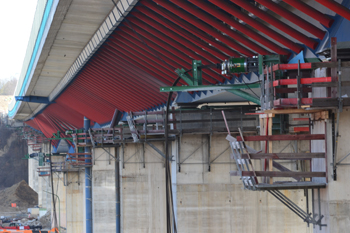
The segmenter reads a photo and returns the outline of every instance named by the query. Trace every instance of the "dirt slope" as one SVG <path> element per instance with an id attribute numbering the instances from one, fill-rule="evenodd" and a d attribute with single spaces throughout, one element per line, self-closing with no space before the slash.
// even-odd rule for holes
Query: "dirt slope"
<path id="1" fill-rule="evenodd" d="M 32 207 L 38 204 L 38 195 L 23 179 L 22 181 L 8 188 L 4 189 L 0 191 L 0 206 L 1 210 L 3 208 L 7 209 L 11 208 L 11 203 L 16 203 L 19 208 L 23 210 L 27 208 Z"/>

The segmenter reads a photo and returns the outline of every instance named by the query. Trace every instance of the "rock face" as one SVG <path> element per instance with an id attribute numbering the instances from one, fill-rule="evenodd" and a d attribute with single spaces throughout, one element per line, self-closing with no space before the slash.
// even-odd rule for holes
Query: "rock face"
<path id="1" fill-rule="evenodd" d="M 15 131 L 7 128 L 3 124 L 0 128 L 0 189 L 6 188 L 11 186 L 23 180 L 28 183 L 28 160 L 24 159 L 24 155 L 28 153 L 28 147 L 25 141 L 20 139 L 16 135 Z"/>
<path id="2" fill-rule="evenodd" d="M 23 210 L 24 209 L 30 207 L 32 207 L 38 204 L 38 195 L 23 179 L 22 181 L 10 187 L 0 191 L 0 206 L 6 207 L 10 207 L 11 203 L 16 203 L 19 208 Z"/>

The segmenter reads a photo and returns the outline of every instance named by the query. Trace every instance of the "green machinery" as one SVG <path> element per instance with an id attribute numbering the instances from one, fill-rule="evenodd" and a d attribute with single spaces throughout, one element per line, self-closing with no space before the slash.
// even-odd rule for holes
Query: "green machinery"
<path id="1" fill-rule="evenodd" d="M 252 102 L 260 106 L 260 99 L 244 90 L 246 89 L 259 88 L 261 83 L 224 85 L 203 85 L 202 80 L 202 69 L 212 67 L 212 66 L 203 66 L 201 60 L 192 60 L 192 76 L 188 75 L 189 71 L 187 71 L 182 68 L 175 71 L 187 84 L 189 86 L 183 86 L 161 87 L 160 92 L 177 92 L 200 91 L 225 90 Z M 217 68 L 221 68 L 221 74 L 228 76 L 235 74 L 254 72 L 258 72 L 261 76 L 263 73 L 263 67 L 270 66 L 277 64 L 282 64 L 287 62 L 287 57 L 282 55 L 261 55 L 251 58 L 236 58 L 232 57 L 224 61 L 220 64 L 213 64 Z M 278 115 L 279 116 L 274 118 L 273 127 L 274 133 L 284 133 L 289 129 L 284 124 L 286 121 L 288 116 Z M 274 79 L 277 80 L 283 78 L 285 74 L 283 71 L 276 71 Z"/>
<path id="2" fill-rule="evenodd" d="M 258 58 L 237 58 L 231 57 L 233 58 L 230 58 L 221 63 L 221 72 L 224 76 L 225 75 L 236 73 L 242 73 L 253 72 L 257 72 L 259 67 L 258 64 Z"/>
<path id="3" fill-rule="evenodd" d="M 202 91 L 221 90 L 225 90 L 259 105 L 260 105 L 260 101 L 257 97 L 250 94 L 241 89 L 247 89 L 256 88 L 260 87 L 259 83 L 249 84 L 244 84 L 222 85 L 202 85 L 202 69 L 212 67 L 211 65 L 207 66 L 203 66 L 201 61 L 197 60 L 192 60 L 192 77 L 187 73 L 190 72 L 183 69 L 176 69 L 175 71 L 189 86 L 183 86 L 161 87 L 160 90 L 162 92 L 173 92 L 180 91 L 184 92 L 191 91 Z M 236 67 L 240 66 L 242 70 L 242 66 L 250 72 L 254 70 L 257 71 L 257 59 L 253 60 L 251 60 L 247 63 L 248 59 L 242 59 L 236 60 L 232 58 L 229 62 L 228 60 L 224 62 L 227 65 L 219 64 L 214 64 L 215 67 L 228 67 L 228 64 L 231 64 L 229 70 L 238 70 L 234 68 L 233 62 L 241 62 Z M 251 64 L 248 67 L 247 64 Z"/>

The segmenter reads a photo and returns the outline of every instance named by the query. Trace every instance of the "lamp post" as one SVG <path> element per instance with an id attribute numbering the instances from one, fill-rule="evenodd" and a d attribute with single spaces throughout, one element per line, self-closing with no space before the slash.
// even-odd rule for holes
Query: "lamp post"
<path id="1" fill-rule="evenodd" d="M 42 190 L 44 191 L 44 192 L 55 195 L 58 199 L 59 203 L 59 233 L 61 232 L 60 229 L 60 200 L 59 196 L 50 192 Z"/>

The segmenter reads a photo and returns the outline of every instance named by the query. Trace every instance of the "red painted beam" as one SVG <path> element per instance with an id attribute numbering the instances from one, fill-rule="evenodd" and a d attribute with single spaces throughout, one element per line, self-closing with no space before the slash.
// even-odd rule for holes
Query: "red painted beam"
<path id="1" fill-rule="evenodd" d="M 209 54 L 209 52 L 202 49 L 206 49 L 206 47 L 198 46 L 186 37 L 185 38 L 172 30 L 169 29 L 161 24 L 157 21 L 152 19 L 141 13 L 137 12 L 133 13 L 133 15 L 134 15 L 140 20 L 156 29 L 162 33 L 166 35 L 180 43 L 190 49 L 201 55 L 214 63 L 218 63 L 222 61 L 222 59 L 219 59 L 211 54 L 212 52 L 211 50 Z"/>
<path id="2" fill-rule="evenodd" d="M 256 172 L 250 171 L 242 171 L 241 175 L 238 171 L 237 173 L 231 172 L 232 174 L 246 176 L 255 176 L 256 173 L 256 176 L 277 177 L 321 177 L 326 177 L 326 172 L 303 172 L 283 171 L 254 171 Z"/>
<path id="3" fill-rule="evenodd" d="M 318 21 L 323 25 L 329 28 L 331 27 L 334 21 L 334 19 L 333 19 L 327 15 L 324 14 L 314 8 L 303 2 L 299 0 L 283 0 L 283 1 L 297 9 L 313 18 Z"/>
<path id="4" fill-rule="evenodd" d="M 147 60 L 142 59 L 136 55 L 131 53 L 131 52 L 117 44 L 112 42 L 104 42 L 109 45 L 109 47 L 115 50 L 115 53 L 121 53 L 131 59 L 133 65 L 135 62 L 141 64 L 145 66 L 162 76 L 172 84 L 177 77 L 177 76 L 175 72 L 173 73 L 163 67 L 159 64 L 156 64 L 155 62 Z"/>
<path id="5" fill-rule="evenodd" d="M 293 118 L 293 121 L 308 121 L 311 119 L 309 118 Z"/>
<path id="6" fill-rule="evenodd" d="M 103 101 L 104 100 L 109 103 L 114 103 L 109 109 L 111 115 L 113 110 L 118 102 L 122 101 L 129 104 L 131 106 L 138 108 L 142 106 L 143 104 L 147 104 L 147 99 L 143 98 L 137 98 L 138 91 L 136 94 L 132 95 L 129 89 L 125 86 L 122 87 L 117 84 L 119 84 L 116 80 L 114 81 L 104 82 L 97 85 L 93 83 L 79 83 L 79 87 L 83 87 L 93 94 L 93 96 L 96 96 Z M 91 73 L 90 76 L 95 78 L 108 80 L 109 74 L 103 70 L 99 70 L 95 69 L 89 70 L 87 69 L 86 71 Z M 100 106 L 102 104 L 93 104 L 96 106 Z"/>
<path id="7" fill-rule="evenodd" d="M 129 21 L 152 34 L 157 37 L 161 39 L 165 42 L 178 49 L 190 50 L 187 53 L 192 54 L 191 57 L 197 57 L 196 59 L 200 57 L 201 58 L 197 60 L 204 60 L 209 64 L 217 62 L 217 58 L 216 58 L 212 60 L 208 59 L 207 57 L 201 56 L 195 52 L 197 49 L 196 47 L 189 45 L 189 47 L 180 43 L 174 38 L 174 39 L 170 36 L 169 36 L 153 27 L 155 25 L 150 25 L 136 18 L 131 18 Z"/>
<path id="8" fill-rule="evenodd" d="M 348 20 L 350 21 L 350 10 L 347 8 L 343 6 L 335 1 L 331 0 L 314 0 L 317 2 L 321 4 L 338 14 L 342 16 Z"/>
<path id="9" fill-rule="evenodd" d="M 169 0 L 171 1 L 182 8 L 203 21 L 220 31 L 226 34 L 232 38 L 243 44 L 252 50 L 259 54 L 270 54 L 270 52 L 258 45 L 252 41 L 251 42 L 248 38 L 241 35 L 227 27 L 211 15 L 199 10 L 198 9 L 195 5 L 191 4 L 186 1 L 182 0 Z M 248 56 L 252 56 L 255 54 L 249 53 L 244 53 L 242 50 L 241 52 L 247 55 Z"/>
<path id="10" fill-rule="evenodd" d="M 275 93 L 295 93 L 297 90 L 297 88 L 275 88 Z M 310 87 L 311 88 L 307 87 L 302 87 L 301 91 L 304 93 L 308 92 L 312 92 L 312 88 Z"/>
<path id="11" fill-rule="evenodd" d="M 278 107 L 289 106 L 297 106 L 298 102 L 297 98 L 283 98 L 275 100 L 274 101 L 274 106 Z M 312 105 L 312 98 L 301 98 L 301 104 L 304 105 Z"/>
<path id="12" fill-rule="evenodd" d="M 187 62 L 188 62 L 194 59 L 198 60 L 202 60 L 203 65 L 213 64 L 205 58 L 190 50 L 184 46 L 172 39 L 159 32 L 146 24 L 142 24 L 140 25 L 133 25 L 134 30 L 141 35 L 144 36 L 153 42 L 163 46 L 165 48 L 176 55 L 179 56 Z M 211 78 L 217 81 L 210 81 L 211 83 L 224 82 L 224 77 L 220 74 L 210 69 L 206 69 L 204 72 L 211 76 Z M 186 55 L 188 56 L 186 59 Z"/>
<path id="13" fill-rule="evenodd" d="M 325 135 L 323 134 L 301 134 L 297 135 L 266 135 L 248 136 L 244 136 L 244 140 L 247 141 L 282 141 L 301 140 L 323 140 L 325 139 Z M 242 139 L 239 135 L 237 138 L 237 141 L 242 141 Z"/>
<path id="14" fill-rule="evenodd" d="M 315 49 L 318 43 L 318 42 L 310 38 L 284 23 L 272 16 L 257 7 L 256 7 L 245 0 L 231 0 L 231 1 L 250 12 L 258 17 L 262 20 L 268 23 L 296 39 L 313 49 Z M 259 30 L 259 28 L 256 29 Z"/>
<path id="15" fill-rule="evenodd" d="M 224 1 L 214 0 L 210 0 L 208 1 L 212 3 L 231 14 L 240 19 L 257 30 L 263 33 L 273 39 L 273 40 L 278 42 L 295 52 L 298 53 L 302 50 L 303 50 L 303 47 L 299 45 L 285 37 L 281 35 L 275 31 L 271 29 L 264 24 L 258 21 L 239 10 L 231 3 Z"/>
<path id="16" fill-rule="evenodd" d="M 114 83 L 119 87 L 123 88 L 127 90 L 130 88 L 130 75 L 121 70 L 116 66 L 113 67 L 110 63 L 110 61 L 104 60 L 105 61 L 98 62 L 96 68 L 100 70 L 103 69 L 105 70 L 107 75 L 105 80 L 103 82 L 109 85 Z M 133 91 L 144 94 L 144 99 L 151 102 L 157 102 L 161 96 L 162 95 L 158 95 L 159 91 L 159 87 L 150 86 L 149 84 L 141 83 L 139 82 L 143 82 L 140 80 L 135 78 L 133 81 Z M 114 78 L 113 74 L 117 73 L 118 75 L 118 79 Z"/>
<path id="17" fill-rule="evenodd" d="M 177 15 L 205 32 L 210 35 L 224 43 L 228 46 L 239 52 L 248 56 L 252 56 L 256 55 L 251 51 L 242 46 L 236 42 L 231 38 L 227 36 L 225 36 L 213 28 L 209 25 L 204 23 L 197 18 L 190 14 L 184 10 L 176 6 L 178 5 L 173 4 L 168 1 L 154 0 L 154 1 L 166 9 Z"/>
<path id="18" fill-rule="evenodd" d="M 171 22 L 163 17 L 160 16 L 156 14 L 147 8 L 143 7 L 142 8 L 142 13 L 138 12 L 134 12 L 130 13 L 132 14 L 141 19 L 143 19 L 141 15 L 145 15 L 150 18 L 157 22 L 171 31 L 171 35 L 172 34 L 180 35 L 183 38 L 189 41 L 199 47 L 205 50 L 215 56 L 221 61 L 227 59 L 227 55 L 216 49 L 215 47 L 211 46 L 207 43 L 206 43 L 199 38 L 187 32 L 182 28 Z"/>
<path id="19" fill-rule="evenodd" d="M 118 53 L 114 48 L 110 47 L 106 47 L 106 54 L 109 54 L 112 58 L 116 59 L 117 56 L 119 60 L 120 59 L 127 62 L 131 65 L 135 66 L 135 68 L 139 68 L 140 70 L 144 70 L 144 71 L 158 79 L 161 83 L 162 82 L 167 85 L 171 85 L 173 82 L 173 81 L 166 79 L 165 80 L 163 76 L 160 72 L 160 71 L 142 62 L 143 63 L 136 62 L 131 58 L 127 57 L 122 54 Z"/>
<path id="20" fill-rule="evenodd" d="M 158 94 L 159 92 L 159 85 L 153 83 L 146 79 L 145 80 L 145 75 L 140 75 L 137 73 L 131 68 L 130 70 L 128 69 L 123 69 L 123 68 L 120 63 L 113 62 L 115 61 L 111 59 L 107 59 L 105 55 L 101 53 L 99 53 L 101 61 L 102 62 L 108 67 L 111 72 L 115 72 L 122 75 L 123 77 L 127 77 L 129 80 L 131 76 L 135 79 L 137 87 L 149 94 L 156 99 L 160 97 L 164 97 L 167 95 L 162 95 Z M 128 81 L 129 83 L 130 85 L 130 81 Z"/>
<path id="21" fill-rule="evenodd" d="M 153 11 L 153 15 L 156 13 L 167 19 L 173 23 L 181 27 L 185 30 L 190 34 L 193 34 L 215 47 L 226 54 L 226 55 L 236 57 L 240 57 L 241 55 L 231 48 L 227 46 L 221 42 L 216 40 L 212 37 L 203 31 L 179 17 L 171 12 L 159 6 L 153 2 L 151 1 L 145 0 L 141 3 L 146 6 Z M 139 11 L 143 11 L 143 6 L 141 10 Z M 138 9 L 138 7 L 135 8 Z"/>
<path id="22" fill-rule="evenodd" d="M 309 132 L 310 130 L 310 128 L 308 127 L 294 127 L 293 130 L 295 132 Z"/>
<path id="23" fill-rule="evenodd" d="M 332 81 L 332 77 L 320 77 L 316 78 L 301 78 L 300 82 L 302 83 L 300 84 L 309 84 L 323 82 L 330 82 Z M 274 86 L 286 85 L 290 85 L 297 84 L 297 79 L 279 79 L 281 80 L 277 80 L 273 81 L 273 86 L 276 87 Z"/>
<path id="24" fill-rule="evenodd" d="M 270 49 L 278 54 L 284 55 L 288 55 L 289 53 L 288 51 L 278 45 L 267 39 L 251 29 L 225 14 L 224 14 L 218 10 L 215 6 L 205 1 L 199 0 L 189 0 L 189 2 L 191 2 L 198 7 L 199 7 L 210 14 L 214 16 L 220 20 L 228 24 L 242 33 L 254 40 Z"/>
<path id="25" fill-rule="evenodd" d="M 322 40 L 326 32 L 318 28 L 312 24 L 306 21 L 293 13 L 274 2 L 269 0 L 256 0 L 256 2 L 258 2 L 268 8 L 272 11 L 284 18 L 303 29 L 310 33 L 314 35 L 318 38 Z"/>

